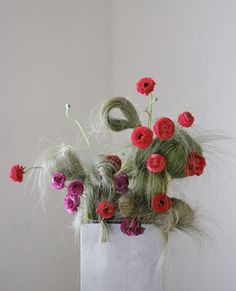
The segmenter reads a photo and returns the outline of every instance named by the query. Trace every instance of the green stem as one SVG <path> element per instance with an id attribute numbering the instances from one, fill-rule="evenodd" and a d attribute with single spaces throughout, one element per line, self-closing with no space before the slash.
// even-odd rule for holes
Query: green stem
<path id="1" fill-rule="evenodd" d="M 151 128 L 152 124 L 152 112 L 153 114 L 152 104 L 154 103 L 154 99 L 153 98 L 152 93 L 150 93 L 150 102 L 148 108 L 147 106 L 148 120 L 148 127 Z"/>
<path id="2" fill-rule="evenodd" d="M 25 170 L 24 169 L 24 173 L 26 173 L 31 170 L 34 169 L 42 169 L 44 167 L 35 166 L 37 167 L 31 167 Z"/>

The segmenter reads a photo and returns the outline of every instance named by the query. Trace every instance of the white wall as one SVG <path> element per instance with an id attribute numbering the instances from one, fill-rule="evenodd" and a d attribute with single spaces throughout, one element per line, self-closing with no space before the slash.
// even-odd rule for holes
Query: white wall
<path id="1" fill-rule="evenodd" d="M 64 103 L 72 103 L 72 114 L 78 118 L 86 128 L 90 109 L 111 95 L 128 95 L 142 109 L 147 100 L 135 93 L 135 83 L 141 76 L 148 75 L 158 81 L 158 102 L 155 111 L 158 115 L 169 115 L 174 117 L 187 106 L 195 115 L 199 126 L 233 131 L 235 123 L 236 34 L 235 1 L 211 0 L 200 1 L 192 0 L 125 0 L 114 1 L 104 0 L 64 1 L 49 0 L 33 1 L 1 0 L 0 5 L 0 95 L 1 101 L 0 128 L 1 132 L 0 147 L 0 185 L 1 192 L 0 215 L 1 245 L 0 252 L 0 289 L 5 291 L 78 290 L 79 252 L 74 243 L 73 231 L 69 228 L 72 218 L 63 210 L 61 193 L 53 192 L 46 202 L 46 215 L 38 205 L 39 197 L 37 192 L 29 196 L 30 189 L 24 194 L 24 186 L 10 183 L 7 173 L 11 165 L 17 162 L 30 166 L 37 152 L 37 145 L 40 138 L 45 135 L 56 143 L 63 141 L 74 144 L 79 133 L 75 125 L 66 121 L 64 115 Z M 179 235 L 171 243 L 167 261 L 166 290 L 185 291 L 232 291 L 236 289 L 235 268 L 235 249 L 236 237 L 234 224 L 235 218 L 235 171 L 233 155 L 222 155 L 215 166 L 214 159 L 209 159 L 207 175 L 193 181 L 194 188 L 188 183 L 181 189 L 190 201 L 199 205 L 206 217 L 200 221 L 204 224 L 207 219 L 208 232 L 213 241 L 199 252 L 192 241 Z M 85 161 L 90 157 L 84 145 L 81 150 L 81 155 Z"/>
<path id="2" fill-rule="evenodd" d="M 207 129 L 219 129 L 226 130 L 235 135 L 235 117 L 236 49 L 236 1 L 208 0 L 203 1 L 187 0 L 172 1 L 168 0 L 121 0 L 113 2 L 113 95 L 128 95 L 143 110 L 148 98 L 136 94 L 135 83 L 143 76 L 152 76 L 157 82 L 158 96 L 159 100 L 155 108 L 156 116 L 166 115 L 175 119 L 182 110 L 191 110 L 196 117 L 196 124 Z M 214 144 L 215 148 L 211 147 L 207 152 L 208 162 L 207 170 L 203 177 L 190 179 L 191 183 L 180 181 L 179 185 L 187 200 L 194 205 L 198 204 L 200 212 L 205 216 L 200 218 L 200 224 L 205 225 L 211 241 L 205 242 L 202 249 L 197 248 L 193 241 L 178 235 L 172 240 L 166 266 L 166 290 L 171 291 L 220 291 L 224 290 L 231 291 L 236 290 L 235 265 L 236 254 L 235 209 L 236 200 L 235 193 L 235 144 L 229 141 L 224 145 Z M 175 186 L 171 194 L 175 194 Z"/>
<path id="3" fill-rule="evenodd" d="M 30 166 L 36 156 L 38 143 L 41 137 L 46 136 L 55 143 L 66 141 L 72 144 L 76 143 L 79 131 L 75 124 L 69 122 L 65 119 L 64 104 L 70 102 L 72 106 L 71 114 L 78 118 L 85 127 L 87 126 L 88 114 L 95 105 L 111 95 L 111 24 L 111 4 L 109 0 L 86 0 L 82 1 L 74 0 L 65 1 L 61 0 L 10 0 L 1 0 L 0 5 L 0 128 L 1 132 L 0 145 L 0 187 L 1 191 L 0 214 L 0 289 L 5 291 L 78 290 L 79 282 L 79 250 L 76 246 L 73 231 L 69 227 L 73 218 L 63 210 L 63 193 L 54 192 L 47 198 L 45 215 L 40 205 L 34 210 L 39 200 L 39 193 L 31 193 L 30 187 L 24 196 L 24 185 L 12 183 L 8 177 L 8 172 L 11 165 L 15 163 L 22 163 L 26 166 Z M 81 154 L 83 160 L 87 159 L 88 155 L 85 149 Z M 48 143 L 42 145 L 40 149 L 48 147 Z"/>

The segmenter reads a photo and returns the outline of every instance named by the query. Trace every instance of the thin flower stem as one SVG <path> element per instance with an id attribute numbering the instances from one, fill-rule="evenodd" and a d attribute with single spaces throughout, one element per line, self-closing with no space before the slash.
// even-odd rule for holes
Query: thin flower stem
<path id="1" fill-rule="evenodd" d="M 152 126 L 152 119 L 153 109 L 152 107 L 153 103 L 157 101 L 157 99 L 153 97 L 152 93 L 150 93 L 150 102 L 147 108 L 146 107 L 146 111 L 148 115 L 148 127 L 151 128 Z"/>
<path id="2" fill-rule="evenodd" d="M 70 105 L 68 104 L 66 104 L 66 118 L 70 121 L 74 121 L 78 126 L 82 134 L 85 139 L 85 140 L 93 154 L 96 154 L 96 152 L 90 143 L 82 127 L 78 121 L 78 120 L 70 118 L 69 115 L 68 110 L 69 112 Z"/>
<path id="3" fill-rule="evenodd" d="M 152 92 L 150 95 L 150 109 L 149 122 L 149 128 L 151 128 L 152 122 L 152 98 L 153 100 L 152 96 Z"/>
<path id="4" fill-rule="evenodd" d="M 34 169 L 43 169 L 43 167 L 35 166 L 37 167 L 31 167 L 25 170 L 24 169 L 24 173 L 26 173 L 31 170 Z"/>

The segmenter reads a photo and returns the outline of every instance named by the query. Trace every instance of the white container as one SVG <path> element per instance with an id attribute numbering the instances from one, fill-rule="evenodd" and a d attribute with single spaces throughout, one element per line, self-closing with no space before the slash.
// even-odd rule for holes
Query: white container
<path id="1" fill-rule="evenodd" d="M 111 229 L 109 242 L 105 243 L 99 242 L 100 224 L 85 224 L 81 226 L 80 246 L 81 254 L 81 291 L 163 291 L 162 281 L 157 271 L 158 262 L 161 252 L 161 242 L 156 229 L 150 225 L 144 225 L 145 230 L 143 235 L 129 237 L 120 231 L 120 224 L 109 224 L 110 231 Z"/>

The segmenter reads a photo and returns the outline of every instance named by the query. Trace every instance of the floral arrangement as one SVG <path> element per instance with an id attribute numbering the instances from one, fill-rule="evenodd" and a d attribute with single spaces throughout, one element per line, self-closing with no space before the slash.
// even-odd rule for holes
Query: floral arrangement
<path id="1" fill-rule="evenodd" d="M 101 241 L 108 241 L 109 222 L 120 223 L 120 229 L 125 235 L 132 236 L 140 235 L 145 233 L 144 224 L 152 224 L 160 230 L 166 243 L 171 232 L 177 229 L 188 232 L 195 232 L 199 231 L 195 224 L 195 211 L 184 201 L 168 196 L 168 186 L 172 179 L 184 178 L 202 175 L 206 164 L 201 145 L 196 142 L 188 133 L 188 129 L 196 120 L 190 112 L 184 112 L 179 115 L 178 120 L 174 121 L 168 117 L 153 118 L 153 104 L 158 100 L 152 96 L 157 83 L 151 78 L 143 78 L 137 82 L 137 92 L 149 98 L 149 104 L 145 111 L 148 117 L 147 124 L 142 124 L 135 108 L 128 99 L 121 97 L 112 98 L 103 104 L 101 108 L 101 117 L 106 127 L 115 132 L 132 129 L 130 139 L 131 145 L 123 160 L 115 154 L 96 154 L 79 122 L 75 120 L 93 154 L 93 162 L 89 169 L 85 169 L 80 159 L 78 151 L 75 147 L 63 144 L 44 152 L 36 163 L 34 167 L 27 169 L 21 165 L 14 165 L 10 171 L 10 178 L 16 182 L 22 182 L 26 173 L 30 170 L 36 169 L 36 177 L 41 193 L 50 185 L 55 190 L 65 191 L 64 208 L 69 214 L 76 214 L 75 219 L 76 228 L 78 223 L 100 222 L 102 229 Z M 112 109 L 119 109 L 125 118 L 112 117 Z M 70 106 L 66 105 L 66 117 L 70 119 L 68 113 Z"/>

